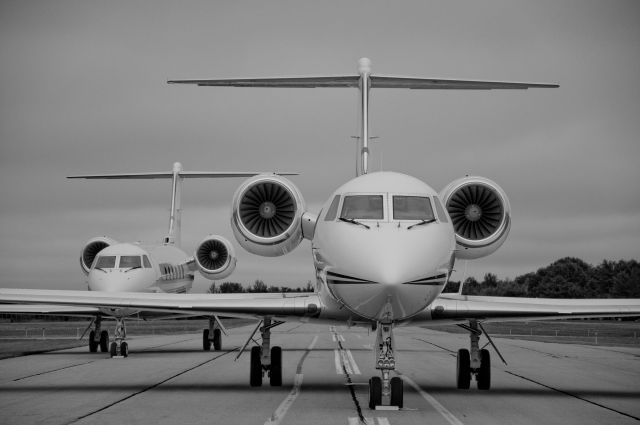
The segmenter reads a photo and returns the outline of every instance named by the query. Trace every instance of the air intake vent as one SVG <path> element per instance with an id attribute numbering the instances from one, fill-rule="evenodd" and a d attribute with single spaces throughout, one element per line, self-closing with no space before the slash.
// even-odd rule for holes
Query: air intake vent
<path id="1" fill-rule="evenodd" d="M 238 213 L 243 225 L 253 234 L 260 237 L 267 238 L 275 237 L 282 234 L 290 227 L 294 220 L 296 212 L 296 204 L 293 196 L 284 186 L 270 181 L 265 182 L 260 182 L 247 189 L 242 198 L 239 206 Z"/>
<path id="2" fill-rule="evenodd" d="M 228 250 L 224 243 L 216 239 L 208 239 L 201 244 L 198 249 L 197 254 L 198 263 L 208 270 L 217 270 L 223 267 L 228 260 L 229 254 Z"/>
<path id="3" fill-rule="evenodd" d="M 482 184 L 473 183 L 461 187 L 452 194 L 447 204 L 447 209 L 453 223 L 454 228 L 457 234 L 468 240 L 480 240 L 485 239 L 493 235 L 501 225 L 504 213 L 503 204 L 499 195 L 491 188 Z"/>

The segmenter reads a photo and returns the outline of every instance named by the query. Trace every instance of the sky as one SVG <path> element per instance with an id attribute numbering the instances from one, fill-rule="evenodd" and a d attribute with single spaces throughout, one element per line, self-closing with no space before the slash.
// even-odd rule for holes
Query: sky
<path id="1" fill-rule="evenodd" d="M 86 287 L 78 261 L 81 247 L 92 236 L 107 235 L 119 241 L 159 241 L 167 231 L 170 196 L 170 181 L 68 181 L 64 176 L 87 173 L 169 171 L 176 160 L 188 171 L 294 171 L 302 174 L 291 178 L 303 194 L 310 212 L 318 212 L 333 191 L 354 176 L 358 97 L 355 89 L 287 89 L 207 88 L 165 84 L 169 79 L 356 74 L 359 57 L 371 58 L 373 74 L 425 77 L 559 83 L 561 88 L 503 91 L 372 90 L 370 108 L 370 134 L 380 138 L 373 142 L 371 168 L 403 172 L 423 180 L 439 192 L 451 181 L 468 174 L 485 176 L 499 183 L 510 199 L 513 223 L 509 238 L 497 252 L 483 259 L 457 262 L 453 280 L 493 272 L 503 279 L 530 272 L 569 255 L 595 264 L 607 259 L 640 259 L 640 83 L 640 3 L 635 0 L 439 1 L 194 1 L 0 0 L 0 286 L 78 290 Z M 233 238 L 230 226 L 230 201 L 241 180 L 186 180 L 183 195 L 183 247 L 189 254 L 207 233 Z M 260 278 L 268 285 L 303 286 L 314 277 L 309 241 L 304 241 L 295 251 L 283 257 L 265 258 L 247 253 L 234 241 L 239 263 L 230 280 L 249 284 Z M 204 292 L 209 282 L 197 276 L 193 291 Z"/>

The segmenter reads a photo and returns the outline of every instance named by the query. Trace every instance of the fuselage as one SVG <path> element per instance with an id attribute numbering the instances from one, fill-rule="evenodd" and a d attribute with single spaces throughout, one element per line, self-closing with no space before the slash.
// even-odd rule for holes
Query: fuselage
<path id="1" fill-rule="evenodd" d="M 366 319 L 389 323 L 407 319 L 423 310 L 441 293 L 451 273 L 456 243 L 452 224 L 435 191 L 422 181 L 404 174 L 389 172 L 377 172 L 363 175 L 351 180 L 336 190 L 324 205 L 318 217 L 312 244 L 312 249 L 318 282 L 326 297 L 334 298 L 351 312 L 354 319 Z"/>
<path id="2" fill-rule="evenodd" d="M 188 257 L 186 253 L 173 245 L 143 245 L 128 243 L 119 243 L 107 247 L 98 253 L 87 275 L 87 283 L 89 291 L 116 292 L 152 292 L 185 293 L 191 289 L 195 274 L 182 265 Z M 126 316 L 136 313 L 136 311 L 106 309 L 105 314 Z"/>

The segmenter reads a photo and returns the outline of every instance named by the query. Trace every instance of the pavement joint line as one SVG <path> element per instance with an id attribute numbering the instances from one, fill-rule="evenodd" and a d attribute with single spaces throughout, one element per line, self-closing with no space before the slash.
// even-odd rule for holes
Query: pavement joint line
<path id="1" fill-rule="evenodd" d="M 59 368 L 30 375 L 18 378 L 12 380 L 12 382 L 15 382 L 26 379 L 59 371 L 72 368 L 75 367 L 92 363 L 98 361 L 96 360 L 91 360 L 91 361 L 75 364 Z"/>
<path id="2" fill-rule="evenodd" d="M 511 375 L 543 387 L 554 391 L 577 399 L 599 407 L 619 414 L 637 420 L 635 421 L 640 421 L 640 417 L 635 416 L 593 401 L 575 394 L 547 385 L 540 382 L 516 373 L 504 370 L 505 372 Z"/>
<path id="3" fill-rule="evenodd" d="M 235 348 L 191 367 L 171 376 L 155 384 L 147 387 L 139 391 L 137 391 L 129 395 L 111 403 L 108 405 L 94 411 L 81 416 L 68 423 L 68 425 L 78 422 L 91 416 L 106 410 L 116 405 L 143 393 L 158 387 L 163 384 L 171 380 L 196 369 L 206 364 L 239 350 L 239 346 Z"/>
<path id="4" fill-rule="evenodd" d="M 425 391 L 410 378 L 406 375 L 402 374 L 398 371 L 395 372 L 406 382 L 411 386 L 433 407 L 440 413 L 449 424 L 454 425 L 465 425 L 460 420 L 441 404 L 432 396 Z"/>
<path id="5" fill-rule="evenodd" d="M 363 415 L 361 406 L 356 395 L 353 383 L 345 365 L 343 362 L 342 367 L 345 376 L 347 380 L 347 384 L 358 415 L 358 417 L 363 424 L 369 424 L 365 419 Z M 344 350 L 344 348 L 341 341 L 337 341 L 340 350 Z M 335 327 L 333 327 L 333 332 L 335 332 Z"/>
<path id="6" fill-rule="evenodd" d="M 265 423 L 265 425 L 277 425 L 282 421 L 289 409 L 293 404 L 300 392 L 303 379 L 302 368 L 304 362 L 309 353 L 313 350 L 318 339 L 316 334 L 298 363 L 294 380 L 294 384 L 292 390 L 274 412 L 270 418 Z"/>

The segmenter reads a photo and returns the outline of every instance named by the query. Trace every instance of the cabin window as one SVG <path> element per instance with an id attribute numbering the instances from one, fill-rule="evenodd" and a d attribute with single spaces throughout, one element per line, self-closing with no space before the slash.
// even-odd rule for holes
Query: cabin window
<path id="1" fill-rule="evenodd" d="M 116 256 L 99 256 L 96 262 L 95 267 L 97 269 L 115 268 L 116 259 Z"/>
<path id="2" fill-rule="evenodd" d="M 335 220 L 337 213 L 339 203 L 340 199 L 340 195 L 336 195 L 333 200 L 328 210 L 324 220 L 327 221 L 331 221 Z"/>
<path id="3" fill-rule="evenodd" d="M 140 256 L 121 256 L 120 259 L 119 268 L 140 268 L 142 267 L 141 263 L 141 259 Z"/>
<path id="4" fill-rule="evenodd" d="M 393 196 L 393 218 L 396 220 L 431 220 L 435 218 L 430 201 L 428 197 L 410 196 Z"/>
<path id="5" fill-rule="evenodd" d="M 351 219 L 362 219 L 381 220 L 384 218 L 383 199 L 383 195 L 353 195 L 349 196 L 345 196 L 340 218 Z"/>
<path id="6" fill-rule="evenodd" d="M 152 268 L 149 258 L 148 259 L 147 255 L 143 255 L 143 263 L 145 268 Z"/>
<path id="7" fill-rule="evenodd" d="M 442 205 L 441 202 L 438 197 L 434 197 L 434 200 L 436 211 L 441 222 L 448 222 L 447 214 L 446 214 Z"/>

